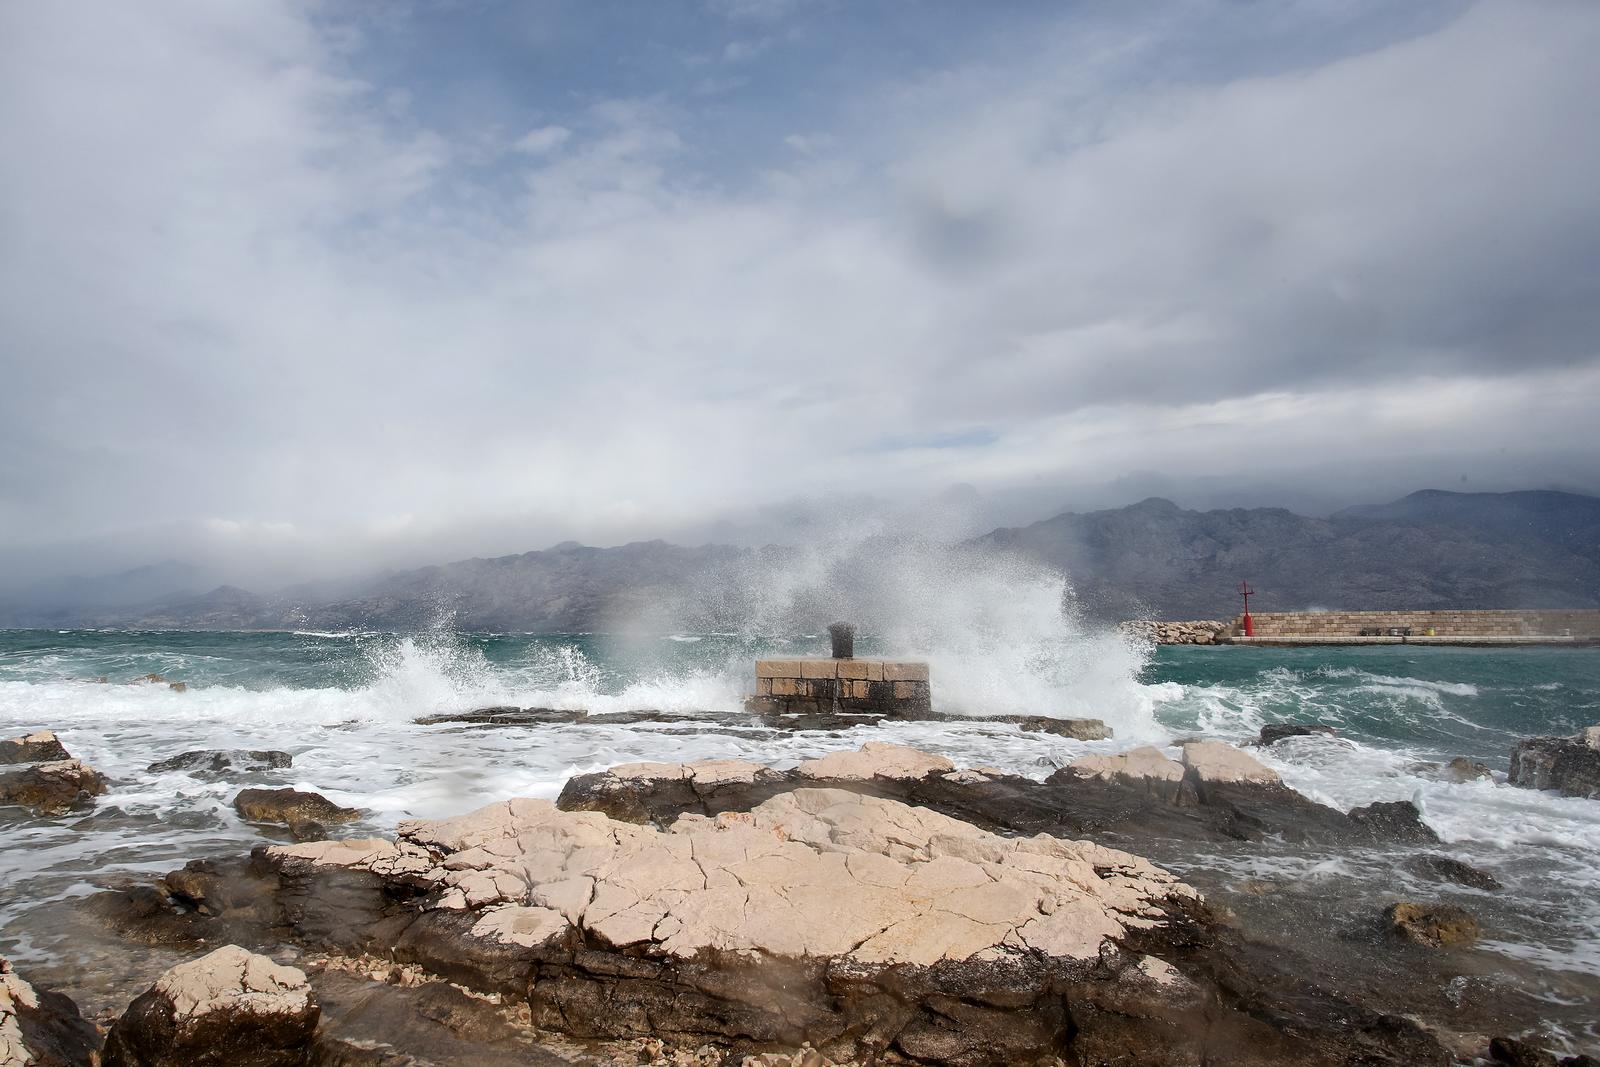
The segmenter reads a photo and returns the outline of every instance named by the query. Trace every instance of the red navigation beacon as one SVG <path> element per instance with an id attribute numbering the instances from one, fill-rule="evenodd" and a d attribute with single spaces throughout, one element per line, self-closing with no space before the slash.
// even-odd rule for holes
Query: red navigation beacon
<path id="1" fill-rule="evenodd" d="M 1247 581 L 1241 581 L 1239 591 L 1243 598 L 1244 608 L 1242 619 L 1243 633 L 1245 637 L 1254 637 L 1253 621 L 1249 611 L 1249 598 L 1255 592 L 1249 585 Z"/>

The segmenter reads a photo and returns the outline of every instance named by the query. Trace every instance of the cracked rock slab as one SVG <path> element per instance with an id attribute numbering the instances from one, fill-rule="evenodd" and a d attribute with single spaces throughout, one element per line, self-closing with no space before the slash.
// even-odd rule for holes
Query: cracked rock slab
<path id="1" fill-rule="evenodd" d="M 706 951 L 797 958 L 845 958 L 869 964 L 917 964 L 1037 951 L 1059 957 L 1088 961 L 1131 926 L 1158 921 L 1164 900 L 1196 894 L 1173 876 L 1136 856 L 1093 844 L 1047 837 L 1003 838 L 927 809 L 835 789 L 801 788 L 781 794 L 740 815 L 682 816 L 666 831 L 617 822 L 595 812 L 564 812 L 545 802 L 522 800 L 490 806 L 457 819 L 405 824 L 398 841 L 327 842 L 272 848 L 274 857 L 408 875 L 434 887 L 441 909 L 492 908 L 472 929 L 473 935 L 528 945 L 577 938 L 684 960 Z"/>

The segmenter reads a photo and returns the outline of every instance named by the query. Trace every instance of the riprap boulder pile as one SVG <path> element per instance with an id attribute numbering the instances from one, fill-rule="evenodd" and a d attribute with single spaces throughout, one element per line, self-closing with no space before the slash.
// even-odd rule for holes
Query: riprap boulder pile
<path id="1" fill-rule="evenodd" d="M 1123 633 L 1151 643 L 1162 645 L 1204 645 L 1215 644 L 1231 630 L 1231 624 L 1213 620 L 1180 621 L 1135 620 L 1119 624 Z"/>

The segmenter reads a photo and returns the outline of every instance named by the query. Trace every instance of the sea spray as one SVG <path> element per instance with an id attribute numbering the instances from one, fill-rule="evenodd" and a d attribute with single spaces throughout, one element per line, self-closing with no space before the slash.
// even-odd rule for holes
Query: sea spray
<path id="1" fill-rule="evenodd" d="M 877 535 L 854 541 L 839 540 L 784 550 L 769 550 L 730 565 L 717 578 L 702 605 L 710 622 L 736 629 L 746 643 L 774 653 L 793 652 L 792 634 L 817 634 L 814 654 L 826 654 L 820 632 L 827 623 L 844 618 L 859 625 L 858 653 L 926 658 L 931 664 L 935 708 L 967 715 L 1018 714 L 1103 718 L 1124 737 L 1145 739 L 1165 736 L 1153 719 L 1153 702 L 1136 681 L 1151 649 L 1109 628 L 1086 623 L 1067 576 L 1050 567 L 1018 556 L 938 543 L 913 535 Z"/>

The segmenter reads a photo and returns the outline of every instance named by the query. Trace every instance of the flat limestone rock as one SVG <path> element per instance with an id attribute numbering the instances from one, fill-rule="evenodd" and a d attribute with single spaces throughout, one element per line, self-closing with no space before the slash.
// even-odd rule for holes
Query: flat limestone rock
<path id="1" fill-rule="evenodd" d="M 0 804 L 13 804 L 27 807 L 42 815 L 61 815 L 107 791 L 107 782 L 104 776 L 80 760 L 69 759 L 32 765 L 21 770 L 0 775 Z"/>
<path id="2" fill-rule="evenodd" d="M 1223 742 L 1210 740 L 1188 742 L 1182 746 L 1182 763 L 1204 784 L 1244 784 L 1277 785 L 1282 783 L 1279 775 L 1246 753 Z"/>
<path id="3" fill-rule="evenodd" d="M 867 964 L 919 964 L 1030 951 L 1077 960 L 1097 959 L 1105 942 L 1156 918 L 1163 900 L 1197 895 L 1173 876 L 1135 856 L 1089 843 L 1045 838 L 1002 838 L 933 811 L 835 789 L 794 789 L 739 815 L 683 816 L 667 832 L 613 821 L 595 812 L 566 812 L 536 801 L 494 805 L 456 820 L 407 824 L 394 844 L 331 842 L 271 848 L 273 857 L 391 872 L 403 867 L 437 888 L 441 908 L 495 908 L 473 927 L 474 935 L 532 945 L 580 935 L 613 947 L 688 960 L 705 951 L 796 958 L 844 958 Z M 431 860 L 428 848 L 446 842 L 465 846 Z"/>
<path id="4" fill-rule="evenodd" d="M 1185 775 L 1184 765 L 1165 756 L 1160 750 L 1150 746 L 1142 746 L 1119 754 L 1099 754 L 1082 757 L 1068 765 L 1068 769 L 1083 776 L 1108 780 L 1122 778 L 1141 780 L 1152 779 L 1161 782 L 1179 782 Z"/>
<path id="5" fill-rule="evenodd" d="M 178 1067 L 182 1065 L 248 1065 L 252 1067 L 297 1067 L 306 1063 L 320 1013 L 304 973 L 232 944 L 164 972 L 151 989 L 136 999 L 116 1022 L 106 1038 L 104 1067 Z"/>
<path id="6" fill-rule="evenodd" d="M 0 765 L 65 761 L 72 757 L 52 731 L 43 730 L 15 738 L 0 741 Z"/>
<path id="7" fill-rule="evenodd" d="M 801 777 L 822 780 L 915 779 L 955 770 L 955 766 L 948 758 L 923 752 L 917 749 L 883 742 L 867 742 L 858 752 L 842 751 L 830 753 L 820 758 L 800 763 L 796 770 Z"/>

